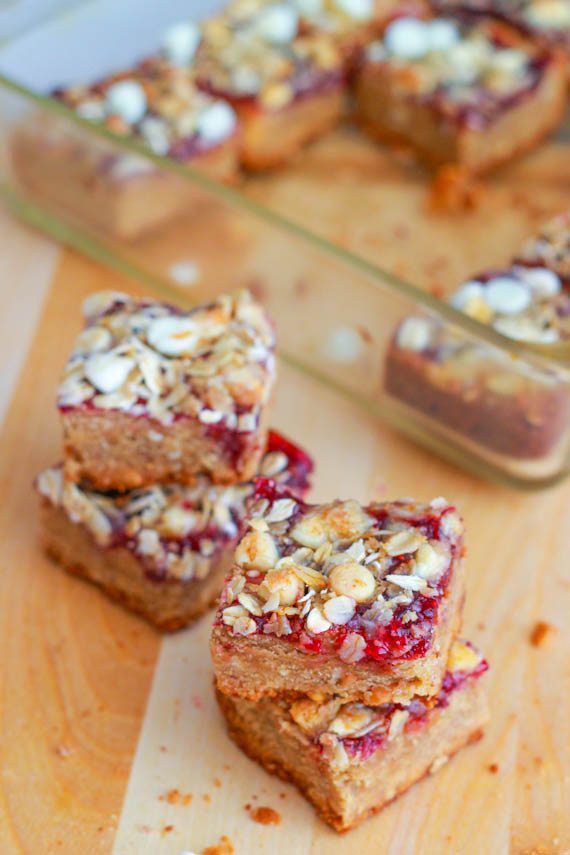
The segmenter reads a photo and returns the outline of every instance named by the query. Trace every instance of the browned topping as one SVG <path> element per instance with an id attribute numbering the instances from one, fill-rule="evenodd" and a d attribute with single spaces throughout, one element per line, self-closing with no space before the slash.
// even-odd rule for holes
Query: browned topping
<path id="1" fill-rule="evenodd" d="M 554 626 L 543 621 L 537 621 L 534 626 L 530 634 L 530 642 L 533 647 L 540 647 L 545 643 L 551 635 L 555 633 L 556 629 Z"/>
<path id="2" fill-rule="evenodd" d="M 250 808 L 248 812 L 253 821 L 263 825 L 276 825 L 280 824 L 282 817 L 277 811 L 270 807 L 266 806 L 259 806 L 254 808 Z"/>

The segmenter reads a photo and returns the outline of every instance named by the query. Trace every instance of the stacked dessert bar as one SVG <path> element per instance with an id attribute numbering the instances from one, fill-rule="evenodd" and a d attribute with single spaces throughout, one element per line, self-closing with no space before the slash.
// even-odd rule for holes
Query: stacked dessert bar
<path id="1" fill-rule="evenodd" d="M 452 330 L 435 317 L 414 315 L 406 318 L 400 323 L 391 341 L 386 359 L 385 386 L 389 394 L 493 452 L 524 460 L 537 460 L 555 452 L 564 434 L 570 413 L 570 394 L 553 369 L 526 368 L 500 350 L 495 350 Z M 503 268 L 484 271 L 463 283 L 449 300 L 454 307 L 512 340 L 533 345 L 543 353 L 566 354 L 570 340 L 570 216 L 567 211 L 550 221 L 516 253 L 514 259 Z"/>
<path id="2" fill-rule="evenodd" d="M 463 601 L 463 523 L 456 509 L 441 497 L 426 505 L 407 500 L 363 506 L 352 500 L 310 506 L 273 480 L 260 478 L 248 503 L 249 528 L 236 548 L 233 570 L 223 589 L 211 641 L 218 699 L 232 736 L 247 754 L 278 775 L 292 780 L 334 828 L 345 831 L 376 811 L 429 772 L 433 772 L 461 747 L 480 736 L 488 713 L 479 678 L 488 666 L 473 646 L 457 640 Z"/>
<path id="3" fill-rule="evenodd" d="M 111 292 L 94 293 L 84 304 L 85 323 L 67 363 L 57 399 L 64 431 L 64 463 L 46 470 L 36 480 L 42 500 L 42 530 L 46 550 L 69 571 L 87 578 L 162 629 L 177 630 L 202 613 L 216 598 L 245 522 L 245 500 L 254 488 L 250 479 L 257 474 L 270 476 L 300 496 L 306 491 L 312 463 L 305 453 L 276 433 L 266 431 L 266 413 L 274 378 L 274 329 L 269 317 L 247 292 L 221 297 L 211 304 L 186 312 L 165 304 Z"/>

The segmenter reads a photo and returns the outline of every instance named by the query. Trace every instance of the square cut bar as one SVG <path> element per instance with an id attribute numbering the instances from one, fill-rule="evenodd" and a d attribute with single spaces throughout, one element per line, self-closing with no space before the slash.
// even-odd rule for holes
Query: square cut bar
<path id="1" fill-rule="evenodd" d="M 566 107 L 566 76 L 562 60 L 499 21 L 486 19 L 465 25 L 442 17 L 426 20 L 408 17 L 395 20 L 386 28 L 383 38 L 369 46 L 355 85 L 358 117 L 365 130 L 383 141 L 408 148 L 423 162 L 434 169 L 455 163 L 474 175 L 484 173 L 533 147 L 561 123 Z"/>
<path id="2" fill-rule="evenodd" d="M 265 416 L 274 378 L 274 327 L 262 308 L 245 292 L 220 297 L 213 303 L 185 312 L 170 305 L 113 292 L 94 293 L 84 304 L 86 327 L 78 337 L 59 389 L 58 401 L 63 423 L 66 479 L 85 482 L 97 489 L 118 491 L 173 481 L 189 484 L 200 474 L 206 474 L 217 483 L 228 484 L 246 480 L 255 475 L 265 444 Z"/>
<path id="3" fill-rule="evenodd" d="M 191 208 L 196 196 L 180 176 L 153 165 L 143 158 L 111 147 L 108 141 L 98 139 L 90 132 L 58 117 L 36 116 L 15 131 L 11 149 L 16 178 L 31 192 L 48 200 L 106 233 L 125 239 L 133 239 Z M 54 95 L 79 116 L 128 140 L 144 145 L 152 152 L 191 166 L 218 180 L 227 182 L 236 180 L 238 169 L 238 131 L 236 114 L 228 104 L 197 89 L 190 69 L 176 66 L 157 54 L 135 66 L 90 85 L 75 85 L 55 91 Z"/>
<path id="4" fill-rule="evenodd" d="M 272 168 L 288 162 L 309 142 L 321 136 L 337 124 L 343 112 L 346 86 L 342 56 L 333 39 L 325 33 L 299 33 L 299 17 L 292 3 L 233 3 L 221 15 L 203 22 L 202 39 L 195 61 L 197 83 L 206 93 L 226 100 L 237 112 L 241 125 L 240 160 L 245 168 L 256 171 Z"/>
<path id="5" fill-rule="evenodd" d="M 250 528 L 236 548 L 233 572 L 222 592 L 211 643 L 216 678 L 220 691 L 253 699 L 285 692 L 335 694 L 343 698 L 379 703 L 389 700 L 407 700 L 415 694 L 429 696 L 436 692 L 443 677 L 449 646 L 459 628 L 463 594 L 462 566 L 464 525 L 456 509 L 441 497 L 426 505 L 407 500 L 363 506 L 353 500 L 310 506 L 288 495 L 268 480 L 260 479 L 249 506 Z"/>
<path id="6" fill-rule="evenodd" d="M 387 392 L 400 401 L 434 419 L 446 429 L 467 437 L 489 451 L 517 459 L 533 461 L 546 457 L 557 448 L 566 433 L 570 411 L 570 395 L 567 388 L 552 371 L 532 368 L 502 352 L 454 332 L 432 317 L 410 316 L 402 321 L 390 343 L 386 358 L 384 384 Z M 554 271 L 544 267 L 515 264 L 508 268 L 484 272 L 463 284 L 450 300 L 456 308 L 512 339 L 539 345 L 554 354 L 567 352 L 570 341 L 570 295 L 562 290 L 562 282 Z"/>
<path id="7" fill-rule="evenodd" d="M 426 775 L 437 772 L 461 747 L 480 738 L 488 718 L 487 704 L 480 678 L 488 665 L 471 647 L 455 641 L 442 687 L 432 699 L 415 698 L 406 703 L 369 706 L 359 703 L 344 703 L 336 697 L 327 700 L 266 698 L 254 701 L 218 693 L 218 701 L 232 737 L 245 752 L 269 771 L 295 784 L 324 820 L 338 831 L 346 831 L 376 813 Z"/>
<path id="8" fill-rule="evenodd" d="M 253 489 L 252 482 L 228 487 L 215 486 L 203 476 L 192 488 L 175 485 L 150 487 L 121 494 L 97 492 L 85 489 L 64 478 L 62 466 L 46 469 L 38 478 L 35 485 L 42 499 L 41 512 L 42 540 L 47 552 L 67 570 L 100 586 L 106 593 L 163 630 L 175 631 L 201 615 L 215 601 L 230 566 L 236 542 L 244 524 L 245 502 Z M 303 451 L 278 434 L 270 431 L 266 451 L 258 471 L 274 478 L 299 496 L 305 496 L 313 462 Z"/>

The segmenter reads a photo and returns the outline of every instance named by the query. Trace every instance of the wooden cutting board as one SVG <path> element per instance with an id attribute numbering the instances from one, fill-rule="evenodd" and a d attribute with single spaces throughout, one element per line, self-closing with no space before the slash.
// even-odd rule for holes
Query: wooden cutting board
<path id="1" fill-rule="evenodd" d="M 61 367 L 78 327 L 80 302 L 92 290 L 102 288 L 134 289 L 115 275 L 70 252 L 59 253 L 44 240 L 1 219 L 0 355 L 3 363 L 0 406 L 14 390 L 0 437 L 0 853 L 179 855 L 185 851 L 200 853 L 226 835 L 239 855 L 369 855 L 527 853 L 570 853 L 570 638 L 567 625 L 570 608 L 570 483 L 540 494 L 523 495 L 480 481 L 429 456 L 320 384 L 282 365 L 273 423 L 312 451 L 317 463 L 313 497 L 389 498 L 412 494 L 423 500 L 443 493 L 459 505 L 468 526 L 468 569 L 465 634 L 483 648 L 492 665 L 486 680 L 493 712 L 486 737 L 353 833 L 339 837 L 322 824 L 294 789 L 272 778 L 247 759 L 228 740 L 213 699 L 208 646 L 209 618 L 183 633 L 164 638 L 77 579 L 69 578 L 43 557 L 37 545 L 36 500 L 30 483 L 38 470 L 59 458 L 60 433 L 53 399 Z M 250 819 L 245 804 L 270 806 L 282 816 L 280 825 L 263 827 Z M 551 627 L 541 645 L 530 644 L 538 620 Z"/>

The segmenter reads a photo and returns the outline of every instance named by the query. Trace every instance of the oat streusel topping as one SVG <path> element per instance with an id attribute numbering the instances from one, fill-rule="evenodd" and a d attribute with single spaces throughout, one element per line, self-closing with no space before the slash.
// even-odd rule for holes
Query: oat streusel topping
<path id="1" fill-rule="evenodd" d="M 374 42 L 367 48 L 367 58 L 371 63 L 383 63 L 390 72 L 392 84 L 404 95 L 432 102 L 442 114 L 462 121 L 475 128 L 483 127 L 514 97 L 532 89 L 540 72 L 535 51 L 513 35 L 511 45 L 503 35 L 498 36 L 492 22 L 470 27 L 462 27 L 452 19 L 438 18 L 423 20 L 413 17 L 403 17 L 395 20 L 387 27 L 382 40 Z"/>
<path id="2" fill-rule="evenodd" d="M 100 548 L 123 546 L 131 550 L 154 575 L 164 575 L 185 580 L 204 578 L 210 570 L 212 557 L 229 542 L 234 541 L 243 527 L 246 499 L 253 493 L 253 482 L 227 487 L 214 486 L 208 478 L 200 476 L 194 486 L 160 485 L 131 491 L 124 494 L 104 493 L 86 489 L 64 478 L 61 465 L 44 470 L 37 478 L 36 485 L 39 493 L 53 505 L 63 509 L 72 522 L 84 525 Z M 267 449 L 259 468 L 259 473 L 303 495 L 308 486 L 307 478 L 311 470 L 311 461 L 303 452 L 276 434 L 270 433 Z"/>
<path id="3" fill-rule="evenodd" d="M 204 23 L 202 42 L 196 58 L 196 72 L 199 83 L 209 91 L 235 98 L 256 98 L 267 109 L 277 110 L 283 108 L 299 95 L 325 83 L 341 81 L 341 57 L 333 41 L 324 33 L 300 35 L 298 14 L 293 4 L 237 1 L 219 16 L 211 18 Z"/>
<path id="4" fill-rule="evenodd" d="M 289 704 L 288 711 L 295 724 L 313 741 L 320 745 L 332 765 L 339 771 L 347 768 L 351 760 L 365 759 L 376 750 L 389 744 L 411 725 L 419 720 L 424 720 L 430 709 L 429 701 L 414 698 L 407 703 L 390 703 L 374 706 L 357 703 L 344 703 L 335 697 L 324 700 L 307 697 Z M 432 700 L 434 706 L 445 705 L 450 694 L 471 678 L 478 676 L 487 669 L 487 664 L 480 653 L 467 643 L 455 640 L 451 647 L 446 674 L 440 695 Z"/>
<path id="5" fill-rule="evenodd" d="M 270 396 L 275 371 L 273 327 L 262 307 L 245 291 L 219 298 L 212 304 L 187 312 L 153 301 L 139 300 L 117 292 L 102 292 L 91 295 L 84 304 L 85 328 L 78 336 L 59 388 L 58 403 L 61 409 L 85 407 L 149 416 L 165 425 L 185 416 L 196 418 L 205 425 L 216 425 L 231 431 L 246 433 L 256 431 L 261 411 Z"/>
<path id="6" fill-rule="evenodd" d="M 192 67 L 179 66 L 158 55 L 146 59 L 130 70 L 115 74 L 98 83 L 86 86 L 78 85 L 56 91 L 57 97 L 76 111 L 79 116 L 94 122 L 102 122 L 115 133 L 140 139 L 156 154 L 186 160 L 229 139 L 236 129 L 237 119 L 234 111 L 226 102 L 213 98 L 196 87 Z"/>
<path id="7" fill-rule="evenodd" d="M 264 495 L 260 484 L 249 509 L 249 529 L 236 548 L 234 573 L 222 596 L 220 618 L 234 635 L 250 635 L 258 632 L 284 637 L 292 636 L 305 646 L 314 650 L 313 640 L 318 636 L 334 638 L 339 657 L 346 662 L 356 662 L 366 656 L 412 658 L 425 654 L 431 641 L 439 600 L 447 586 L 454 562 L 460 560 L 463 526 L 459 513 L 442 498 L 425 505 L 406 501 L 364 507 L 352 500 L 314 507 L 304 505 L 288 495 Z"/>
<path id="8" fill-rule="evenodd" d="M 524 246 L 520 257 L 523 262 L 535 265 L 543 265 L 556 273 L 564 281 L 566 285 L 570 285 L 570 211 L 566 211 L 547 222 L 539 232 L 537 236 L 528 240 Z"/>

